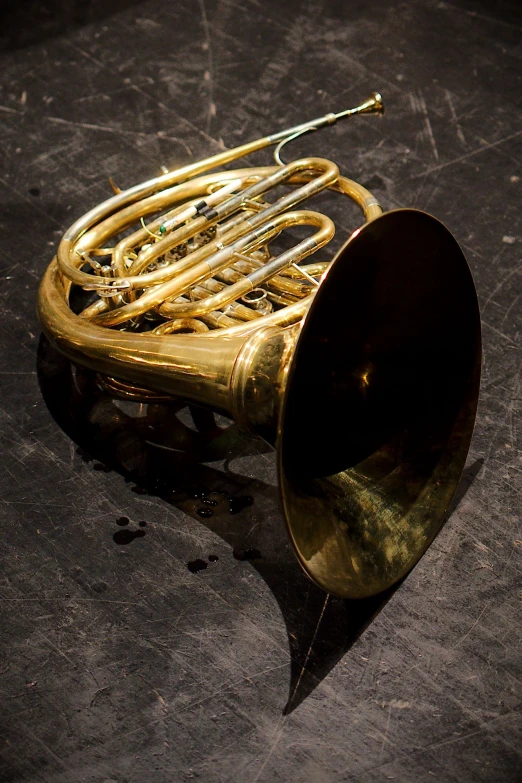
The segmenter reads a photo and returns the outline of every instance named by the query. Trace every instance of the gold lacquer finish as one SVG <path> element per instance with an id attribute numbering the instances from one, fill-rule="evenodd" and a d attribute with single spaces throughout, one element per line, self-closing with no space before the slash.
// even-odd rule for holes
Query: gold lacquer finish
<path id="1" fill-rule="evenodd" d="M 161 401 L 173 394 L 231 416 L 243 429 L 277 447 L 282 502 L 288 530 L 300 563 L 311 578 L 326 590 L 343 597 L 364 597 L 385 590 L 408 572 L 440 529 L 461 475 L 473 429 L 480 371 L 480 329 L 476 297 L 469 269 L 455 239 L 435 218 L 412 209 L 383 213 L 375 198 L 363 187 L 341 175 L 335 163 L 316 156 L 282 164 L 281 147 L 298 136 L 357 113 L 383 113 L 382 99 L 376 92 L 357 108 L 323 117 L 186 166 L 117 194 L 82 217 L 66 232 L 42 282 L 37 303 L 45 334 L 73 361 L 97 371 L 106 391 L 127 399 Z M 331 263 L 311 258 L 332 239 L 336 228 L 329 217 L 302 207 L 307 199 L 327 189 L 349 196 L 362 208 L 367 222 L 355 231 Z M 275 143 L 275 166 L 211 172 L 216 168 Z M 298 226 L 301 240 L 288 249 L 287 231 Z"/>

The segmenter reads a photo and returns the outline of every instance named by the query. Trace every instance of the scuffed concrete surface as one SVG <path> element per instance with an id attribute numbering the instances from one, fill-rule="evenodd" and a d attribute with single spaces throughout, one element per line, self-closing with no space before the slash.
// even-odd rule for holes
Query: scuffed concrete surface
<path id="1" fill-rule="evenodd" d="M 521 254 L 521 16 L 519 3 L 462 0 L 394 2 L 184 0 L 107 3 L 52 4 L 53 15 L 23 32 L 21 4 L 9 10 L 1 60 L 0 125 L 4 163 L 1 181 L 0 311 L 2 318 L 0 378 L 2 567 L 1 576 L 1 779 L 5 781 L 159 783 L 197 779 L 211 783 L 447 782 L 517 783 L 522 777 L 521 744 L 520 479 Z M 169 167 L 356 103 L 377 88 L 386 98 L 385 118 L 361 118 L 296 141 L 291 155 L 317 154 L 334 159 L 344 173 L 371 188 L 387 209 L 409 205 L 432 212 L 452 230 L 464 249 L 475 277 L 483 316 L 484 357 L 482 390 L 475 436 L 457 502 L 443 531 L 410 576 L 389 599 L 351 604 L 328 598 L 303 577 L 290 552 L 282 524 L 273 454 L 220 421 L 221 431 L 197 432 L 189 409 L 149 409 L 117 405 L 95 392 L 87 376 L 73 382 L 70 366 L 42 341 L 34 312 L 37 284 L 65 227 L 108 194 L 107 177 L 126 187 Z M 330 204 L 340 242 L 360 221 L 357 209 L 335 198 Z M 212 519 L 198 516 L 201 489 L 218 502 Z M 112 537 L 124 530 L 142 532 L 123 547 Z M 186 566 L 199 558 L 209 565 L 194 574 Z"/>

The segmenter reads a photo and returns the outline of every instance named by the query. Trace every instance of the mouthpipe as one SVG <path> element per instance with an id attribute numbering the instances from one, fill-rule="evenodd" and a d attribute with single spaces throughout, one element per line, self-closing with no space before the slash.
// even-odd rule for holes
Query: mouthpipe
<path id="1" fill-rule="evenodd" d="M 338 113 L 329 113 L 319 118 L 301 124 L 277 133 L 273 134 L 268 137 L 270 144 L 281 142 L 293 136 L 297 136 L 308 131 L 317 130 L 323 127 L 334 124 L 341 119 L 358 114 L 376 114 L 380 115 L 384 114 L 384 104 L 381 94 L 377 92 L 373 92 L 368 99 L 358 106 Z"/>

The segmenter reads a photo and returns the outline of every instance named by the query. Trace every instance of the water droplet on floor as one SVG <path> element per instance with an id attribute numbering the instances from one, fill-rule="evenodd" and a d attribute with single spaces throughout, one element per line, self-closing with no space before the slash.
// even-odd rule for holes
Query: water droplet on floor
<path id="1" fill-rule="evenodd" d="M 113 535 L 113 539 L 116 544 L 121 545 L 126 545 L 132 542 L 135 538 L 139 538 L 145 536 L 145 531 L 140 529 L 134 531 L 126 529 L 116 531 Z"/>
<path id="2" fill-rule="evenodd" d="M 248 495 L 229 499 L 229 510 L 231 514 L 237 514 L 245 508 L 253 505 L 254 501 L 252 496 Z"/>
<path id="3" fill-rule="evenodd" d="M 201 559 L 196 559 L 187 563 L 188 570 L 192 573 L 197 573 L 200 571 L 204 570 L 208 567 L 208 563 Z"/>

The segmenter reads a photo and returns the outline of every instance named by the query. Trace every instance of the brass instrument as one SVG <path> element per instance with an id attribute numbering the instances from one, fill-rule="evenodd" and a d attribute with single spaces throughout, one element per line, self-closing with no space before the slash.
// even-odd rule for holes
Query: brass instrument
<path id="1" fill-rule="evenodd" d="M 241 428 L 277 447 L 282 504 L 290 537 L 303 570 L 322 588 L 343 598 L 374 595 L 395 583 L 413 567 L 440 529 L 459 481 L 471 439 L 478 396 L 480 368 L 480 320 L 472 277 L 456 240 L 438 220 L 417 210 L 401 209 L 385 213 L 367 189 L 341 175 L 334 162 L 312 156 L 283 165 L 280 148 L 297 136 L 359 113 L 383 113 L 382 97 L 376 93 L 357 108 L 326 116 L 187 165 L 121 192 L 88 212 L 67 230 L 43 278 L 38 297 L 39 317 L 46 335 L 69 359 L 98 372 L 100 381 L 113 395 L 148 401 L 174 395 L 231 416 Z M 303 201 L 327 189 L 349 196 L 362 208 L 367 223 L 353 232 L 331 263 L 308 260 L 334 236 L 334 223 L 321 213 L 301 208 Z M 276 166 L 211 171 L 271 145 L 276 145 Z M 305 226 L 309 234 L 295 246 L 273 254 L 271 244 L 283 241 L 286 229 Z M 95 299 L 73 313 L 70 294 L 82 289 Z M 271 189 L 291 188 L 269 202 Z"/>

